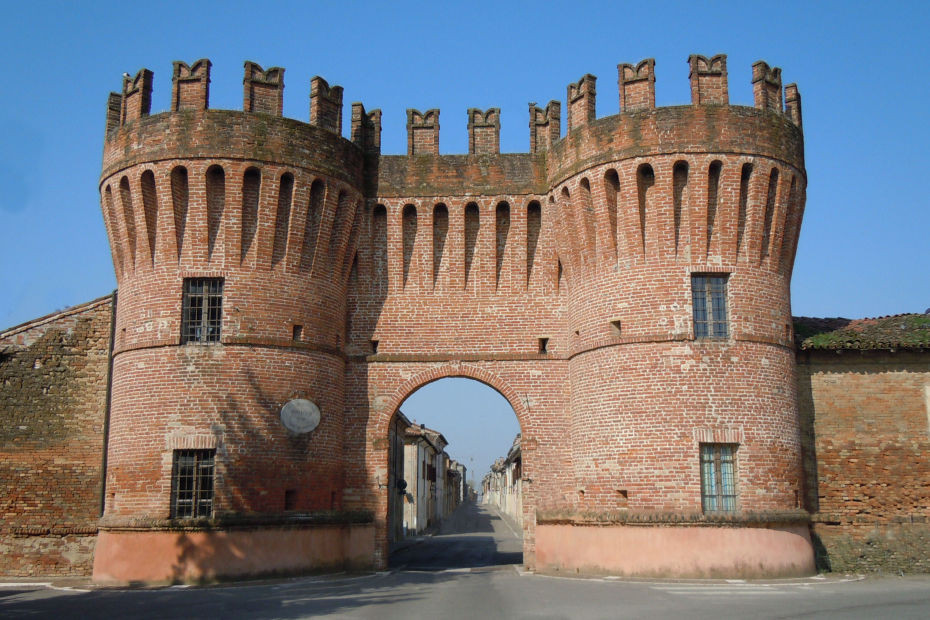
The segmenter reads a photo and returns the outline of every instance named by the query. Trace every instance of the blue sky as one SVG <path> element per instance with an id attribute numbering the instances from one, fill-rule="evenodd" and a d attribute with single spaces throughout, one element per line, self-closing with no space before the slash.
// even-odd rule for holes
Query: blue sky
<path id="1" fill-rule="evenodd" d="M 0 50 L 6 66 L 0 108 L 0 329 L 106 294 L 116 286 L 99 205 L 98 183 L 107 93 L 120 89 L 121 74 L 147 67 L 155 72 L 153 113 L 168 108 L 172 60 L 212 59 L 211 107 L 241 109 L 242 63 L 247 60 L 286 67 L 284 115 L 307 120 L 310 77 L 318 75 L 345 88 L 346 120 L 352 100 L 383 111 L 383 153 L 405 153 L 405 108 L 441 108 L 441 153 L 467 153 L 466 109 L 501 107 L 503 152 L 528 150 L 527 101 L 564 100 L 566 86 L 588 72 L 598 76 L 598 117 L 617 113 L 616 64 L 655 57 L 657 105 L 688 104 L 687 55 L 727 53 L 731 103 L 751 105 L 750 65 L 759 58 L 783 69 L 784 83 L 797 82 L 802 96 L 808 179 L 807 205 L 792 287 L 795 315 L 861 317 L 930 309 L 930 204 L 927 199 L 930 81 L 927 77 L 930 46 L 930 3 L 800 2 L 493 2 L 441 3 L 369 2 L 222 3 L 97 1 L 84 3 L 6 2 L 0 26 Z"/>
<path id="2" fill-rule="evenodd" d="M 506 454 L 520 428 L 512 408 L 506 399 L 492 388 L 472 379 L 446 378 L 423 386 L 411 395 L 400 407 L 408 419 L 440 431 L 449 442 L 447 452 L 467 467 L 467 481 L 475 481 L 475 488 L 479 490 L 481 479 L 495 459 Z"/>

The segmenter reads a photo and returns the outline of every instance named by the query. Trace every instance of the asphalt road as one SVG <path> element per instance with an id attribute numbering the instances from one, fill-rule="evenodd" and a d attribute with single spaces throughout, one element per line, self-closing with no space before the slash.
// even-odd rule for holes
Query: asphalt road
<path id="1" fill-rule="evenodd" d="M 870 578 L 832 575 L 805 579 L 747 582 L 736 580 L 646 582 L 606 578 L 566 578 L 531 574 L 519 568 L 521 543 L 515 531 L 492 511 L 483 507 L 465 506 L 435 536 L 426 536 L 393 555 L 390 570 L 370 575 L 309 577 L 208 587 L 174 587 L 151 589 L 86 589 L 78 585 L 63 590 L 61 581 L 48 586 L 0 583 L 0 617 L 99 618 L 310 618 L 500 618 L 570 619 L 579 618 L 709 618 L 921 618 L 930 618 L 930 576 Z"/>
<path id="2" fill-rule="evenodd" d="M 466 503 L 445 520 L 437 534 L 414 539 L 414 544 L 393 553 L 390 559 L 390 567 L 394 569 L 427 571 L 491 567 L 513 568 L 507 565 L 522 564 L 522 543 L 517 526 L 508 520 L 504 520 L 493 507 Z"/>

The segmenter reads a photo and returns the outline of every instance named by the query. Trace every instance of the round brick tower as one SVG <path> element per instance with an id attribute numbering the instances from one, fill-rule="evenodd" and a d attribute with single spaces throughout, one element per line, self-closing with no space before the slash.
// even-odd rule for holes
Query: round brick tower
<path id="1" fill-rule="evenodd" d="M 310 125 L 281 117 L 284 70 L 245 63 L 244 111 L 207 110 L 210 63 L 206 59 L 190 65 L 175 63 L 171 112 L 148 116 L 153 74 L 146 70 L 124 81 L 123 94 L 111 96 L 100 191 L 119 286 L 104 516 L 95 561 L 96 580 L 209 578 L 237 558 L 247 558 L 238 572 L 263 572 L 370 561 L 370 550 L 354 550 L 348 531 L 359 525 L 341 513 L 343 481 L 343 390 L 346 287 L 355 213 L 361 201 L 363 150 L 340 136 L 342 90 L 314 77 Z M 327 512 L 331 523 L 304 523 L 287 515 Z M 161 562 L 158 558 L 175 558 L 179 549 L 188 552 L 184 563 Z M 294 399 L 288 420 L 281 407 Z"/>
<path id="2" fill-rule="evenodd" d="M 691 56 L 692 106 L 655 108 L 653 60 L 618 67 L 621 115 L 593 120 L 595 79 L 589 75 L 569 87 L 568 136 L 551 150 L 548 162 L 552 216 L 564 232 L 559 241 L 567 285 L 572 433 L 578 516 L 617 522 L 618 528 L 583 528 L 558 533 L 575 547 L 575 565 L 609 567 L 629 574 L 721 574 L 727 572 L 787 573 L 812 569 L 810 546 L 800 506 L 801 461 L 795 388 L 790 282 L 806 183 L 796 87 L 788 86 L 788 114 L 782 112 L 780 71 L 758 62 L 753 68 L 755 108 L 728 106 L 726 58 Z M 794 534 L 785 538 L 768 527 L 774 524 Z M 536 543 L 542 556 L 548 539 Z M 757 560 L 760 547 L 767 559 Z"/>

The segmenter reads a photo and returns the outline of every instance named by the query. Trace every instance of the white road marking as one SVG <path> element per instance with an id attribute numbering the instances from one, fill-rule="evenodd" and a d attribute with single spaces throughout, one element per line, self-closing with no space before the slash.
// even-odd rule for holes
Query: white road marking
<path id="1" fill-rule="evenodd" d="M 50 582 L 0 582 L 0 588 L 19 588 L 23 587 L 32 588 L 42 588 L 57 591 L 75 592 L 84 593 L 89 592 L 92 590 L 68 586 L 55 586 Z"/>
<path id="2" fill-rule="evenodd" d="M 51 587 L 51 582 L 0 582 L 0 588 L 32 587 Z"/>
<path id="3" fill-rule="evenodd" d="M 714 597 L 751 596 L 764 595 L 782 595 L 789 594 L 788 590 L 777 589 L 763 586 L 749 586 L 745 587 L 733 586 L 671 586 L 665 587 L 657 586 L 653 586 L 652 589 L 657 590 L 676 595 Z"/>

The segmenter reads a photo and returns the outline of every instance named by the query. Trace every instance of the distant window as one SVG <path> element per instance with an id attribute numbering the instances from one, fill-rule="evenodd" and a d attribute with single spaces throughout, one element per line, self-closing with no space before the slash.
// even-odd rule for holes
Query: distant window
<path id="1" fill-rule="evenodd" d="M 692 275 L 692 286 L 694 329 L 695 338 L 711 338 L 724 339 L 728 337 L 727 298 L 727 275 L 699 275 Z"/>
<path id="2" fill-rule="evenodd" d="M 704 512 L 735 512 L 737 508 L 736 477 L 736 466 L 735 457 L 737 449 L 737 444 L 726 444 L 706 443 L 700 445 L 702 498 L 702 508 Z"/>
<path id="3" fill-rule="evenodd" d="M 193 342 L 201 343 L 220 342 L 222 316 L 223 278 L 189 278 L 184 280 L 183 311 L 181 344 Z"/>
<path id="4" fill-rule="evenodd" d="M 171 518 L 181 518 L 211 517 L 213 513 L 215 458 L 215 450 L 175 450 L 173 461 L 171 505 Z"/>

